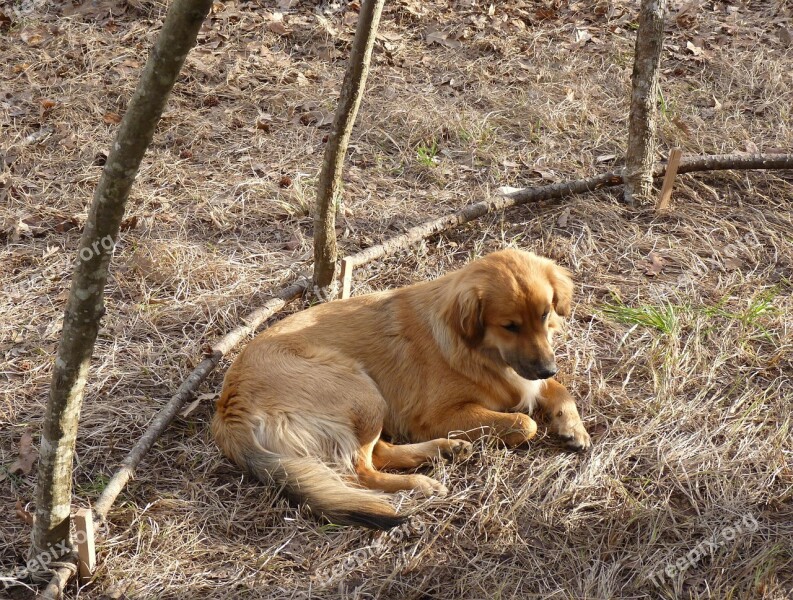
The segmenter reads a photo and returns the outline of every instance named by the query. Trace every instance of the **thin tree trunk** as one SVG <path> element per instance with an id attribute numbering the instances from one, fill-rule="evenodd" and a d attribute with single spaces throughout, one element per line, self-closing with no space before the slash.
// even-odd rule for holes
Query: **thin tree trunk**
<path id="1" fill-rule="evenodd" d="M 150 56 L 112 147 L 94 196 L 87 221 L 81 238 L 52 378 L 42 431 L 36 495 L 36 516 L 32 537 L 31 560 L 53 555 L 54 549 L 61 549 L 57 557 L 63 556 L 63 548 L 72 548 L 69 534 L 73 456 L 82 399 L 91 357 L 104 309 L 103 296 L 111 256 L 130 189 L 163 110 L 169 93 L 179 73 L 186 56 L 195 43 L 198 31 L 212 4 L 212 0 L 174 0 L 170 7 L 157 43 Z M 46 561 L 37 561 L 36 566 L 46 569 Z"/>
<path id="2" fill-rule="evenodd" d="M 356 31 L 336 113 L 328 139 L 317 189 L 316 209 L 314 223 L 314 275 L 313 279 L 314 295 L 323 300 L 331 300 L 337 293 L 336 271 L 337 251 L 335 228 L 335 213 L 342 191 L 341 178 L 346 150 L 364 90 L 377 29 L 385 0 L 364 0 L 361 5 Z"/>
<path id="3" fill-rule="evenodd" d="M 656 106 L 659 93 L 659 75 L 667 0 L 642 0 L 638 21 L 633 74 L 632 79 L 632 94 L 629 121 L 628 143 L 624 176 L 625 180 L 624 201 L 631 205 L 650 202 L 652 194 L 652 171 L 654 160 L 657 111 Z"/>

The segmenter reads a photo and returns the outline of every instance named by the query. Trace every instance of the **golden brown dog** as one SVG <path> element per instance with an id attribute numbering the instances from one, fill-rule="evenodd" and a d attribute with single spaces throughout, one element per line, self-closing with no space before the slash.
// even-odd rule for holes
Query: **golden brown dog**
<path id="1" fill-rule="evenodd" d="M 288 317 L 257 336 L 236 359 L 227 373 L 212 425 L 215 440 L 227 456 L 260 480 L 275 482 L 285 494 L 335 523 L 387 528 L 402 522 L 382 493 L 414 488 L 429 496 L 446 494 L 444 485 L 422 474 L 392 474 L 380 469 L 412 469 L 435 458 L 470 453 L 470 439 L 493 433 L 511 447 L 532 439 L 538 427 L 529 415 L 537 405 L 548 414 L 550 427 L 573 449 L 586 449 L 591 444 L 572 398 L 563 386 L 551 378 L 557 370 L 550 341 L 561 317 L 570 313 L 572 285 L 568 272 L 547 259 L 515 249 L 493 253 L 441 278 L 403 288 L 319 305 Z M 396 446 L 380 436 L 412 442 Z"/>

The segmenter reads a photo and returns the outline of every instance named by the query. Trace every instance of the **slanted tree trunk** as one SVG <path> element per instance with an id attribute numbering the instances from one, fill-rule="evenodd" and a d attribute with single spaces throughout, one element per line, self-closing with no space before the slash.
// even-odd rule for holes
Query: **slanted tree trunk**
<path id="1" fill-rule="evenodd" d="M 93 198 L 88 218 L 81 238 L 49 393 L 42 429 L 36 493 L 36 518 L 32 535 L 31 562 L 43 556 L 60 558 L 65 552 L 53 553 L 53 549 L 72 548 L 69 534 L 73 456 L 82 399 L 91 357 L 104 309 L 103 298 L 111 256 L 130 189 L 171 90 L 189 50 L 194 46 L 198 31 L 212 4 L 212 0 L 173 0 L 157 42 L 150 55 L 138 86 L 120 126 Z M 38 561 L 33 565 L 46 571 L 46 561 Z"/>
<path id="2" fill-rule="evenodd" d="M 652 195 L 652 171 L 654 163 L 656 120 L 656 106 L 659 93 L 659 74 L 667 0 L 642 0 L 639 14 L 632 79 L 632 94 L 629 121 L 628 143 L 624 176 L 625 182 L 624 201 L 629 204 L 640 204 L 649 202 Z"/>
<path id="3" fill-rule="evenodd" d="M 356 31 L 338 105 L 326 147 L 317 189 L 316 211 L 314 221 L 314 270 L 313 283 L 314 293 L 320 300 L 331 300 L 337 293 L 336 273 L 337 251 L 335 228 L 335 215 L 342 191 L 341 179 L 345 154 L 364 90 L 377 29 L 385 0 L 363 0 L 361 6 Z"/>

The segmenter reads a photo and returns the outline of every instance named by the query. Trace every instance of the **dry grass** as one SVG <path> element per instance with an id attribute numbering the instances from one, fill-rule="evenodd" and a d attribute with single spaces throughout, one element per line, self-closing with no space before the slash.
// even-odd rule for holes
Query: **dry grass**
<path id="1" fill-rule="evenodd" d="M 447 502 L 397 499 L 418 512 L 405 530 L 381 534 L 319 525 L 241 474 L 221 457 L 208 436 L 209 401 L 170 427 L 119 500 L 99 543 L 99 569 L 94 583 L 69 597 L 99 598 L 105 592 L 138 598 L 231 597 L 472 598 L 787 598 L 793 595 L 793 477 L 790 408 L 793 397 L 793 232 L 791 175 L 781 172 L 681 176 L 671 217 L 623 208 L 605 193 L 496 215 L 355 273 L 354 292 L 361 293 L 436 276 L 490 250 L 513 244 L 551 256 L 573 269 L 579 286 L 576 309 L 558 353 L 565 381 L 578 397 L 595 445 L 588 455 L 569 455 L 544 435 L 526 452 L 509 452 L 489 444 L 467 462 L 433 470 L 453 491 Z M 75 478 L 75 507 L 89 504 L 156 411 L 198 359 L 201 345 L 230 328 L 273 289 L 309 266 L 313 190 L 326 130 L 310 123 L 332 111 L 352 31 L 341 8 L 326 11 L 330 30 L 316 17 L 311 2 L 297 3 L 286 12 L 287 37 L 268 29 L 272 5 L 220 3 L 178 85 L 130 200 L 129 214 L 138 218 L 119 244 L 82 418 Z M 492 17 L 482 2 L 393 1 L 387 7 L 368 92 L 351 148 L 340 242 L 347 251 L 367 246 L 408 226 L 482 198 L 494 187 L 575 178 L 603 171 L 623 149 L 632 39 L 629 3 L 567 4 L 553 11 L 550 3 L 496 2 Z M 46 11 L 13 18 L 0 37 L 2 130 L 0 183 L 1 263 L 0 465 L 10 464 L 23 431 L 39 428 L 73 255 L 86 209 L 114 130 L 103 117 L 123 111 L 164 5 L 146 1 L 67 17 Z M 792 26 L 787 2 L 707 3 L 686 13 L 675 2 L 664 69 L 661 151 L 678 144 L 693 154 L 793 147 L 791 53 L 777 29 Z M 33 475 L 9 475 L 0 484 L 0 564 L 5 572 L 23 563 L 30 529 L 12 516 L 14 503 L 33 500 Z M 647 578 L 717 535 L 719 548 L 679 575 L 656 585 Z M 641 266 L 653 250 L 668 262 L 663 274 L 650 279 Z M 726 543 L 724 529 L 745 516 L 759 525 Z M 426 44 L 423 36 L 432 25 L 452 34 L 450 46 Z M 686 50 L 687 40 L 709 53 L 703 63 Z M 223 368 L 200 391 L 219 390 Z M 596 39 L 575 47 L 576 32 L 586 31 Z"/>

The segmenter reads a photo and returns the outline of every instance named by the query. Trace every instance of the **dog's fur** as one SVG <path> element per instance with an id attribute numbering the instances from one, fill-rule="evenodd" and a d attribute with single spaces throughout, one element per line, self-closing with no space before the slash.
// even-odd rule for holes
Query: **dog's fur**
<path id="1" fill-rule="evenodd" d="M 381 469 L 412 469 L 440 455 L 446 458 L 471 452 L 470 439 L 493 433 L 510 446 L 518 446 L 533 438 L 538 427 L 529 415 L 537 405 L 548 415 L 550 427 L 573 449 L 586 449 L 591 444 L 572 398 L 564 387 L 550 377 L 557 371 L 550 342 L 561 316 L 569 316 L 573 286 L 567 271 L 547 259 L 515 249 L 491 254 L 439 279 L 399 289 L 322 304 L 290 316 L 257 336 L 237 358 L 227 373 L 212 425 L 216 442 L 229 458 L 261 480 L 275 482 L 285 494 L 335 523 L 387 528 L 403 521 L 380 493 L 414 488 L 428 495 L 445 495 L 445 486 L 425 475 L 385 473 Z M 382 435 L 412 443 L 397 446 L 382 439 Z"/>

